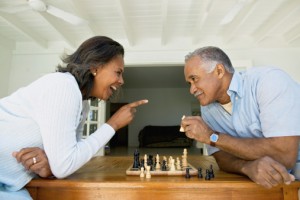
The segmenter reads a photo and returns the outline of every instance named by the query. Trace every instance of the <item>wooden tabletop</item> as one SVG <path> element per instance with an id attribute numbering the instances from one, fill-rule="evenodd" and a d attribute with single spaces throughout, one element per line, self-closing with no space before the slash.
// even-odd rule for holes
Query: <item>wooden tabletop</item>
<path id="1" fill-rule="evenodd" d="M 153 176 L 149 179 L 141 178 L 138 176 L 126 175 L 126 171 L 133 163 L 133 157 L 123 156 L 116 157 L 112 156 L 102 156 L 94 158 L 74 174 L 64 179 L 56 179 L 52 180 L 46 179 L 34 179 L 26 186 L 34 199 L 41 199 L 46 200 L 55 198 L 55 200 L 64 199 L 114 199 L 128 199 L 132 200 L 137 199 L 167 199 L 182 199 L 186 198 L 191 199 L 252 199 L 258 200 L 261 199 L 297 199 L 298 189 L 300 186 L 300 182 L 296 181 L 289 185 L 281 185 L 271 189 L 266 189 L 256 184 L 246 177 L 234 174 L 231 174 L 220 171 L 213 157 L 209 156 L 188 156 L 188 162 L 196 168 L 201 167 L 205 177 L 205 170 L 212 165 L 215 173 L 215 178 L 210 180 L 200 179 L 196 176 L 189 178 L 185 178 L 185 176 Z"/>

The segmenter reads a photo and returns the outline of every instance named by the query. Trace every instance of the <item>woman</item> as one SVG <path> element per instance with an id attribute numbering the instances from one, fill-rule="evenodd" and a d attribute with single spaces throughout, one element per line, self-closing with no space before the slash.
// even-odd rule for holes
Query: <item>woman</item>
<path id="1" fill-rule="evenodd" d="M 73 173 L 91 159 L 94 154 L 109 141 L 117 130 L 125 126 L 132 121 L 137 106 L 148 102 L 145 100 L 138 101 L 124 106 L 118 111 L 104 124 L 88 138 L 81 140 L 78 136 L 86 118 L 88 111 L 86 100 L 96 98 L 107 101 L 124 83 L 122 75 L 124 71 L 124 49 L 119 43 L 107 37 L 97 36 L 87 40 L 72 54 L 63 59 L 65 66 L 58 66 L 58 72 L 43 76 L 26 87 L 20 89 L 11 95 L 0 100 L 0 189 L 0 199 L 31 199 L 29 193 L 23 188 L 34 176 L 34 166 L 40 167 L 45 164 L 45 156 L 37 155 L 31 158 L 29 153 L 24 155 L 20 164 L 20 155 L 14 158 L 18 154 L 12 152 L 20 150 L 25 147 L 36 147 L 44 149 L 53 175 L 58 178 L 63 178 Z M 49 170 L 44 172 L 44 177 L 50 174 Z"/>

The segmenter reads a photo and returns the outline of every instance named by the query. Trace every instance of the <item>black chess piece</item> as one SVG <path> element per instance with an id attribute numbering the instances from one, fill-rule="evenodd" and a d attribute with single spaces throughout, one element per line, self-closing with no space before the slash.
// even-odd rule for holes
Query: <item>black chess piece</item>
<path id="1" fill-rule="evenodd" d="M 191 168 L 186 168 L 186 172 L 185 176 L 186 178 L 190 178 L 191 176 L 189 170 Z"/>
<path id="2" fill-rule="evenodd" d="M 142 158 L 140 162 L 140 168 L 144 167 L 143 168 L 145 169 L 144 163 L 144 159 Z"/>
<path id="3" fill-rule="evenodd" d="M 153 171 L 154 170 L 153 161 L 153 155 L 149 155 L 147 161 L 147 165 L 150 166 L 150 171 Z"/>
<path id="4" fill-rule="evenodd" d="M 167 171 L 166 160 L 163 160 L 162 163 L 162 168 L 161 166 L 162 170 L 163 171 Z"/>
<path id="5" fill-rule="evenodd" d="M 198 178 L 203 178 L 202 172 L 202 168 L 200 166 L 198 169 Z"/>
<path id="6" fill-rule="evenodd" d="M 206 173 L 205 180 L 210 180 L 211 179 L 210 174 L 210 170 L 208 169 L 206 169 Z"/>
<path id="7" fill-rule="evenodd" d="M 134 151 L 134 159 L 133 168 L 139 168 L 140 166 L 139 157 L 139 153 L 137 149 Z"/>
<path id="8" fill-rule="evenodd" d="M 210 171 L 209 169 L 210 174 L 210 178 L 214 178 L 215 177 L 214 174 L 213 166 L 211 164 L 210 166 Z"/>

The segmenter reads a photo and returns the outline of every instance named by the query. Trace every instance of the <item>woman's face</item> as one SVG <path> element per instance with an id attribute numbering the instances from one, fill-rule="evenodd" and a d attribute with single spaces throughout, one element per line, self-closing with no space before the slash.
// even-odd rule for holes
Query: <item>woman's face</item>
<path id="1" fill-rule="evenodd" d="M 115 91 L 124 84 L 123 75 L 122 77 L 124 70 L 124 60 L 122 55 L 118 55 L 109 62 L 104 65 L 94 69 L 91 72 L 95 74 L 93 86 L 91 92 L 91 96 L 98 98 L 102 100 L 108 100 L 109 98 L 113 93 Z"/>

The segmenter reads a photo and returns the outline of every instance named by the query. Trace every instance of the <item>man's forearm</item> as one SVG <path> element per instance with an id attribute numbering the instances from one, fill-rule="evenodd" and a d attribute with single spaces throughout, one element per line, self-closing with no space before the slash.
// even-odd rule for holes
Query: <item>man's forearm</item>
<path id="1" fill-rule="evenodd" d="M 236 157 L 223 151 L 219 151 L 213 154 L 213 155 L 217 162 L 221 170 L 231 173 L 243 174 L 242 169 L 246 161 L 242 159 Z"/>
<path id="2" fill-rule="evenodd" d="M 220 134 L 220 138 L 217 143 L 217 147 L 222 150 L 242 160 L 255 160 L 264 156 L 268 156 L 281 163 L 287 167 L 287 168 L 291 168 L 294 164 L 297 157 L 298 147 L 298 141 L 299 141 L 298 137 L 285 137 L 263 138 L 237 138 L 230 136 L 226 134 Z"/>

